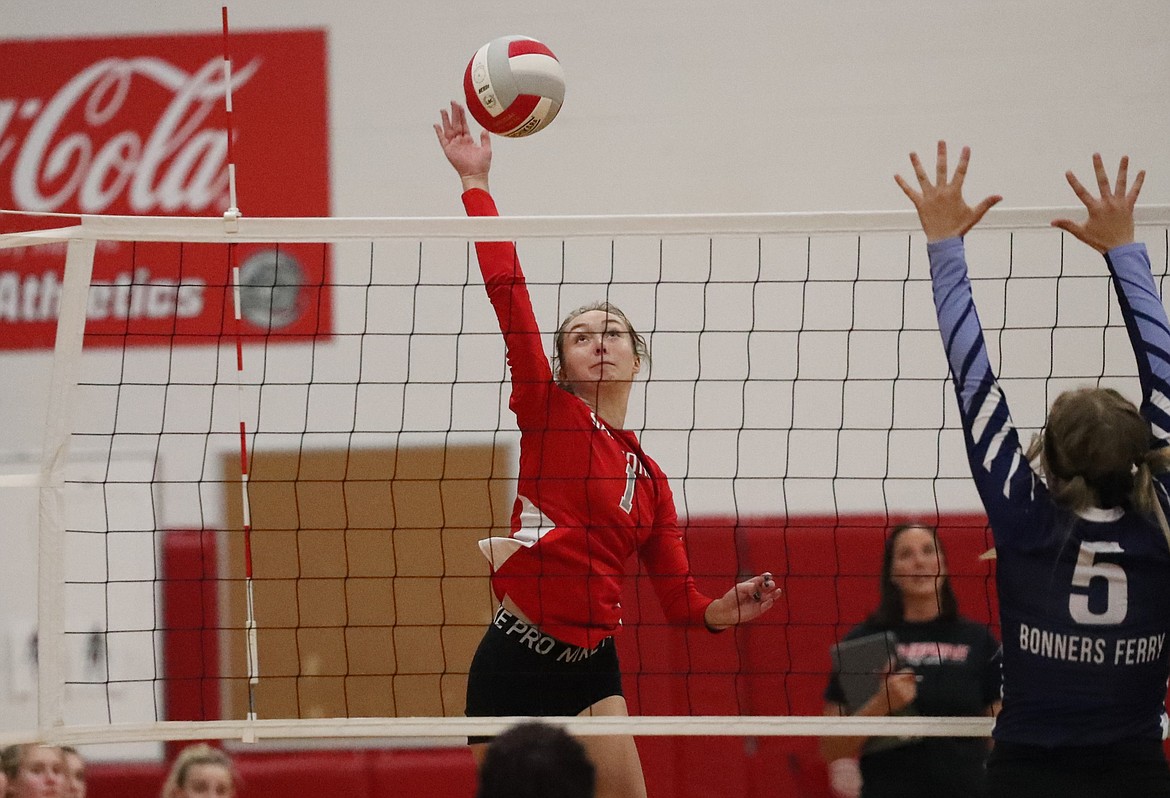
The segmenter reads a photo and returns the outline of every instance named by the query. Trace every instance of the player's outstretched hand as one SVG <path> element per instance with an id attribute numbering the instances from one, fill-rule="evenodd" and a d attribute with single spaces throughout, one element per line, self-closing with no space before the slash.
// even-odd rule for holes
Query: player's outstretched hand
<path id="1" fill-rule="evenodd" d="M 705 622 L 710 629 L 718 631 L 757 618 L 771 609 L 782 591 L 770 573 L 766 572 L 736 585 L 724 595 L 710 604 L 705 612 Z"/>
<path id="2" fill-rule="evenodd" d="M 488 175 L 490 170 L 492 153 L 489 133 L 482 131 L 478 144 L 469 131 L 465 109 L 458 102 L 451 102 L 449 111 L 441 109 L 441 122 L 433 126 L 444 154 L 460 176 L 464 190 L 472 188 L 488 189 Z"/>
<path id="3" fill-rule="evenodd" d="M 1066 172 L 1066 178 L 1075 193 L 1088 210 L 1088 219 L 1083 224 L 1067 219 L 1052 220 L 1052 226 L 1062 229 L 1101 253 L 1125 244 L 1132 243 L 1134 239 L 1134 226 L 1133 211 L 1145 177 L 1144 169 L 1139 172 L 1131 187 L 1127 187 L 1128 173 L 1128 155 L 1121 158 L 1115 185 L 1111 187 L 1100 154 L 1095 153 L 1092 159 L 1101 198 L 1096 198 L 1081 184 L 1072 171 Z"/>
<path id="4" fill-rule="evenodd" d="M 911 153 L 910 158 L 920 189 L 916 190 L 898 174 L 894 180 L 915 206 L 928 242 L 933 242 L 964 235 L 975 226 L 988 210 L 1003 199 L 1000 195 L 991 195 L 974 207 L 969 206 L 962 196 L 962 187 L 966 175 L 970 152 L 968 146 L 963 148 L 953 176 L 948 181 L 947 166 L 947 147 L 945 141 L 938 141 L 935 183 L 931 182 L 916 153 Z"/>

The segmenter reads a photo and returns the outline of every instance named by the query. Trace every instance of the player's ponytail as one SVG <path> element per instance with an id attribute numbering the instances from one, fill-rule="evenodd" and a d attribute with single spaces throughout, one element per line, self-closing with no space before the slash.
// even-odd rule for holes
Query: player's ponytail
<path id="1" fill-rule="evenodd" d="M 1149 424 L 1134 405 L 1113 389 L 1086 388 L 1062 393 L 1053 403 L 1045 430 L 1034 440 L 1027 453 L 1029 461 L 1038 461 L 1054 502 L 1074 512 L 1096 507 L 1121 507 L 1132 510 L 1157 523 L 1170 545 L 1170 527 L 1158 496 L 1154 475 L 1170 469 L 1170 448 L 1152 448 Z"/>
<path id="2" fill-rule="evenodd" d="M 1135 465 L 1134 480 L 1133 505 L 1138 511 L 1154 518 L 1158 523 L 1170 547 L 1170 524 L 1157 494 L 1157 486 L 1153 475 L 1170 470 L 1170 448 L 1162 447 L 1155 449 L 1148 449 L 1141 461 Z"/>

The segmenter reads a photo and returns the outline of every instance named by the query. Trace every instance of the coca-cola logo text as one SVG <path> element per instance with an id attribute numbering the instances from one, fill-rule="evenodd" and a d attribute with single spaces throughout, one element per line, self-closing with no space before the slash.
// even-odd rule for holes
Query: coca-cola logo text
<path id="1" fill-rule="evenodd" d="M 40 98 L 0 98 L 0 171 L 8 159 L 14 160 L 11 176 L 11 194 L 20 210 L 55 212 L 67 209 L 87 213 L 107 213 L 121 195 L 125 210 L 132 214 L 205 212 L 215 204 L 222 205 L 227 188 L 227 135 L 224 128 L 206 124 L 210 113 L 222 104 L 225 92 L 221 62 L 213 58 L 193 73 L 155 57 L 121 58 L 104 58 L 81 71 L 45 102 Z M 134 94 L 145 82 L 166 91 L 171 98 L 147 135 L 128 127 L 120 113 L 135 101 Z M 257 58 L 232 75 L 233 92 L 246 83 L 260 66 Z M 22 138 L 14 121 L 28 121 L 27 131 Z"/>

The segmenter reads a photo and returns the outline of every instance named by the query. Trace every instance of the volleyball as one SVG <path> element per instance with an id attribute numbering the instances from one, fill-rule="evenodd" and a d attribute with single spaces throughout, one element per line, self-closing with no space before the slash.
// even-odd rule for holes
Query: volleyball
<path id="1" fill-rule="evenodd" d="M 467 107 L 473 117 L 484 129 L 499 135 L 513 137 L 528 136 L 548 126 L 556 116 L 562 104 L 564 95 L 564 74 L 560 63 L 551 50 L 541 42 L 525 36 L 512 35 L 496 38 L 479 48 L 471 59 L 465 71 L 464 86 Z"/>

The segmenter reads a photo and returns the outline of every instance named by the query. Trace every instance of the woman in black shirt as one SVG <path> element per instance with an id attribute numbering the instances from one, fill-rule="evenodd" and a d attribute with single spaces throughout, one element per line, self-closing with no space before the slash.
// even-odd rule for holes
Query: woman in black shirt
<path id="1" fill-rule="evenodd" d="M 910 714 L 929 716 L 967 716 L 994 715 L 1000 698 L 999 644 L 984 625 L 961 618 L 948 575 L 946 560 L 934 527 L 910 522 L 893 528 L 886 543 L 881 573 L 879 606 L 865 621 L 847 634 L 844 641 L 889 633 L 893 634 L 889 673 L 869 700 L 851 707 L 837 672 L 832 673 L 826 693 L 824 715 L 884 716 Z M 987 742 L 979 738 L 934 738 L 822 737 L 821 751 L 827 762 L 860 757 L 863 798 L 903 798 L 947 795 L 956 798 L 982 796 Z"/>

